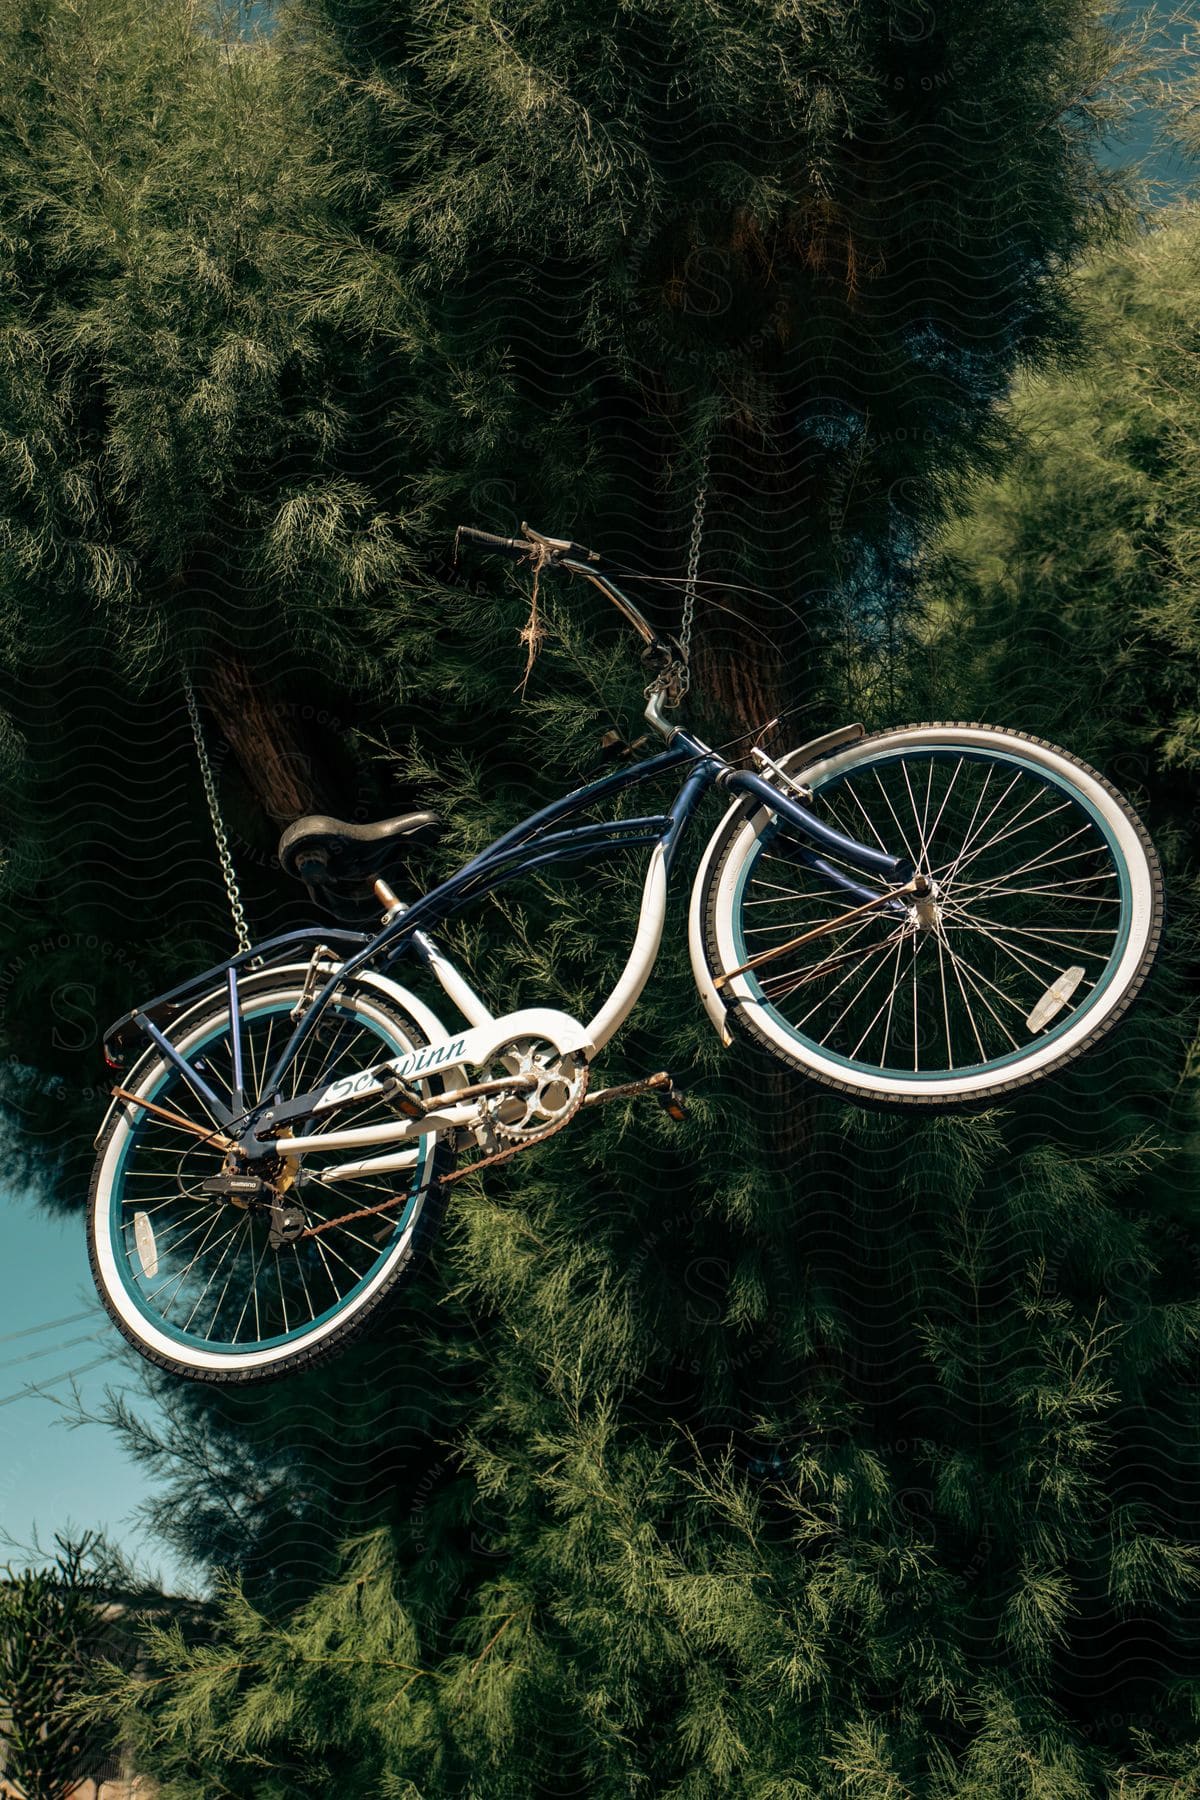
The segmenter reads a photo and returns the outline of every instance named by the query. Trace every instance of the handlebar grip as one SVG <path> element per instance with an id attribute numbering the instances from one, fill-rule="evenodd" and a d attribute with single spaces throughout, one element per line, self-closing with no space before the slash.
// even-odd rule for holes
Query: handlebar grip
<path id="1" fill-rule="evenodd" d="M 527 540 L 507 538 L 467 526 L 460 526 L 455 533 L 455 546 L 464 541 L 477 545 L 486 550 L 508 556 L 513 559 L 524 559 L 530 554 L 531 546 Z"/>

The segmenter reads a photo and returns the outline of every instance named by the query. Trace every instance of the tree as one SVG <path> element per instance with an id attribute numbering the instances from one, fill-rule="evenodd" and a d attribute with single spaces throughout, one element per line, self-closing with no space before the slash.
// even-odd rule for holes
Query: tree
<path id="1" fill-rule="evenodd" d="M 1182 834 L 1190 821 L 1187 775 L 1200 755 L 1195 703 L 1197 672 L 1196 538 L 1197 478 L 1191 450 L 1198 400 L 1189 331 L 1198 278 L 1196 209 L 1184 205 L 1120 253 L 1094 260 L 1079 276 L 1088 320 L 1086 365 L 1074 375 L 1045 376 L 1022 383 L 1014 408 L 1021 446 L 1000 477 L 977 489 L 970 511 L 943 536 L 927 573 L 936 626 L 930 637 L 936 655 L 951 659 L 954 677 L 980 694 L 996 689 L 1014 697 L 1032 730 L 1066 720 L 1086 755 L 1124 771 L 1127 781 L 1153 780 L 1158 804 L 1170 800 L 1172 832 Z M 1040 672 L 1051 658 L 1057 676 L 1051 688 Z"/>
<path id="2" fill-rule="evenodd" d="M 61 1540 L 54 1564 L 40 1569 L 6 1570 L 0 1594 L 0 1766 L 25 1800 L 63 1800 L 104 1761 L 108 1741 L 101 1722 L 84 1734 L 70 1706 L 91 1678 L 90 1665 L 109 1636 L 98 1587 L 88 1568 L 88 1553 L 96 1546 L 87 1538 L 77 1543 Z"/>
<path id="3" fill-rule="evenodd" d="M 691 1078 L 691 1123 L 624 1112 L 458 1191 L 438 1263 L 387 1330 L 326 1372 L 251 1397 L 177 1393 L 168 1437 L 142 1443 L 176 1473 L 160 1522 L 237 1575 L 214 1643 L 156 1639 L 154 1684 L 115 1686 L 124 1719 L 174 1791 L 546 1793 L 1080 1795 L 1185 1750 L 1189 1699 L 1163 1695 L 1166 1674 L 1188 1674 L 1195 1571 L 1182 1520 L 1196 1421 L 1178 1370 L 1196 1343 L 1190 1233 L 1157 1227 L 1171 1195 L 1180 1032 L 1158 1011 L 1033 1107 L 962 1122 L 867 1120 L 743 1061 L 737 1078 L 692 1007 L 677 946 L 659 992 L 607 1066 L 615 1079 L 670 1061 Z M 447 861 L 586 764 L 612 714 L 631 736 L 641 695 L 607 627 L 546 598 L 549 635 L 519 703 L 525 597 L 497 579 L 455 586 L 440 558 L 459 519 L 506 527 L 524 512 L 662 571 L 680 567 L 705 442 L 712 475 L 702 571 L 768 641 L 737 680 L 717 607 L 702 618 L 701 688 L 711 716 L 740 728 L 789 701 L 846 702 L 869 717 L 962 704 L 942 639 L 922 663 L 901 653 L 910 564 L 922 533 L 1011 433 L 997 402 L 1016 363 L 1040 361 L 1071 338 L 1071 264 L 1116 203 L 1091 160 L 1112 44 L 1083 4 L 706 10 L 674 3 L 597 22 L 595 8 L 540 3 L 522 8 L 310 7 L 260 64 L 265 118 L 213 125 L 214 142 L 283 159 L 279 207 L 229 275 L 233 297 L 298 347 L 286 379 L 255 387 L 256 359 L 219 361 L 222 414 L 268 432 L 191 489 L 188 555 L 210 571 L 222 520 L 247 592 L 246 632 L 283 620 L 395 763 L 454 823 Z M 598 961 L 617 954 L 636 884 L 618 871 L 590 894 L 563 886 L 465 923 L 455 939 L 500 1004 L 534 988 L 581 1009 Z M 97 442 L 110 442 L 111 398 L 154 369 L 164 418 L 209 365 L 164 359 L 148 325 L 97 394 Z M 156 533 L 177 544 L 175 489 L 150 480 L 139 551 L 157 581 Z M 186 220 L 162 250 L 160 306 L 187 283 L 198 226 Z M 142 412 L 122 441 L 147 458 L 160 442 Z M 180 169 L 206 168 L 180 107 Z M 986 710 L 1007 718 L 1015 698 L 989 670 Z M 200 186 L 199 218 L 237 189 Z M 269 436 L 283 413 L 310 436 Z M 114 286 L 99 298 L 119 342 Z M 1149 1720 L 1144 1757 L 1128 1717 Z"/>
<path id="4" fill-rule="evenodd" d="M 328 272 L 310 304 L 364 332 L 373 348 L 374 431 L 362 444 L 365 465 L 388 469 L 413 533 L 447 523 L 469 494 L 497 526 L 529 511 L 673 575 L 681 569 L 699 464 L 708 466 L 707 575 L 721 582 L 748 628 L 733 639 L 728 611 L 702 613 L 700 666 L 706 692 L 744 726 L 814 691 L 804 658 L 839 623 L 858 636 L 871 606 L 889 617 L 903 601 L 904 564 L 964 473 L 987 463 L 999 445 L 996 400 L 1016 365 L 1037 362 L 1071 336 L 1067 268 L 1112 212 L 1121 182 L 1098 173 L 1091 146 L 1116 107 L 1108 90 L 1117 48 L 1086 7 L 990 8 L 982 30 L 977 8 L 831 5 L 810 16 L 676 3 L 646 13 L 617 9 L 597 42 L 595 10 L 570 0 L 491 11 L 331 3 L 294 11 L 305 54 L 294 57 L 307 106 L 354 148 L 353 259 L 334 259 L 327 241 L 313 255 Z M 522 446 L 519 493 L 511 448 Z"/>
<path id="5" fill-rule="evenodd" d="M 51 1197 L 86 1180 L 87 1122 L 106 1092 L 98 1077 L 98 1030 L 142 994 L 173 984 L 181 967 L 209 961 L 223 936 L 211 842 L 181 694 L 181 664 L 194 673 L 250 903 L 281 909 L 269 864 L 281 821 L 318 803 L 369 810 L 375 796 L 367 760 L 346 750 L 346 705 L 317 663 L 309 620 L 344 573 L 318 531 L 315 583 L 292 588 L 283 625 L 277 581 L 263 580 L 265 520 L 282 555 L 289 540 L 275 513 L 298 468 L 324 454 L 342 416 L 334 373 L 295 309 L 277 303 L 292 284 L 280 248 L 305 215 L 294 177 L 310 141 L 295 116 L 281 117 L 271 56 L 227 33 L 204 29 L 196 7 L 174 3 L 149 15 L 119 0 L 73 6 L 6 0 L 0 31 L 0 180 L 7 224 L 0 245 L 0 312 L 6 349 L 0 391 L 3 504 L 0 510 L 0 700 L 4 708 L 6 960 L 3 973 L 8 1098 Z M 324 662 L 337 632 L 319 638 Z"/>
<path id="6" fill-rule="evenodd" d="M 91 1018 L 39 1033 L 25 1016 L 12 1057 L 65 1083 L 76 1043 L 108 1002 L 82 974 L 101 939 L 154 984 L 184 948 L 154 909 L 131 917 L 125 890 L 162 891 L 181 855 L 141 770 L 157 768 L 181 718 L 176 655 L 191 665 L 231 750 L 226 769 L 254 861 L 267 864 L 280 813 L 380 791 L 361 755 L 349 772 L 326 730 L 317 756 L 289 715 L 297 703 L 349 725 L 369 692 L 372 729 L 411 729 L 427 675 L 493 756 L 528 731 L 478 646 L 511 628 L 512 599 L 444 584 L 446 545 L 459 518 L 520 510 L 584 530 L 659 575 L 679 570 L 700 460 L 710 464 L 704 576 L 730 587 L 701 612 L 697 665 L 710 702 L 743 727 L 837 685 L 835 655 L 818 674 L 817 646 L 894 630 L 912 548 L 963 474 L 995 453 L 996 397 L 1015 364 L 1044 356 L 1071 334 L 1065 268 L 1117 208 L 1120 181 L 1099 175 L 1089 148 L 1117 105 L 1107 90 L 1120 50 L 1081 2 L 996 7 L 985 52 L 973 6 L 832 5 L 810 20 L 673 6 L 651 19 L 619 14 L 597 60 L 589 7 L 543 4 L 495 18 L 414 8 L 284 10 L 275 37 L 247 42 L 225 21 L 178 3 L 145 20 L 124 0 L 6 0 L 0 171 L 14 225 L 3 244 L 6 335 L 3 690 L 16 850 L 8 874 L 19 954 L 45 988 L 44 904 L 105 923 L 100 935 L 67 920 L 61 1010 Z M 592 630 L 547 660 L 540 706 L 576 755 L 635 684 L 601 698 L 577 665 Z M 79 794 L 88 828 L 50 853 L 37 827 L 49 783 L 76 791 L 99 765 L 129 764 L 121 805 Z M 120 904 L 79 881 L 79 858 L 118 875 Z M 35 1084 L 19 1096 L 33 1131 L 55 1136 Z"/>

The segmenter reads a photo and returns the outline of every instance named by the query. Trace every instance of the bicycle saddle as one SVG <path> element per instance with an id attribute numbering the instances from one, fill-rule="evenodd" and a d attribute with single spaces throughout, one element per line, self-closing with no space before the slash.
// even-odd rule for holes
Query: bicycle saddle
<path id="1" fill-rule="evenodd" d="M 400 848 L 403 841 L 419 836 L 430 842 L 441 830 L 441 820 L 431 812 L 418 812 L 367 824 L 352 824 L 327 815 L 302 815 L 285 829 L 278 843 L 278 857 L 283 870 L 310 885 L 372 875 Z"/>

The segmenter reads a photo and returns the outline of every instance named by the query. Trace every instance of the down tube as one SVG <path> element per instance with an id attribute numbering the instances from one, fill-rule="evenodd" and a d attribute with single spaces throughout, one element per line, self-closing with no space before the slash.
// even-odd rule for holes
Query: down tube
<path id="1" fill-rule="evenodd" d="M 680 839 L 701 797 L 714 780 L 721 766 L 716 760 L 706 760 L 694 768 L 670 809 L 671 825 L 651 854 L 634 942 L 621 975 L 604 1006 L 585 1028 L 595 1051 L 602 1049 L 626 1020 L 645 987 L 656 960 L 665 924 L 668 876 Z"/>

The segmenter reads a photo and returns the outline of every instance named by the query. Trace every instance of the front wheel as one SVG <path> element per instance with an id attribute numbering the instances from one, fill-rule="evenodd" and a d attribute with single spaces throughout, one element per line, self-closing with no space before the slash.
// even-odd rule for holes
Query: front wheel
<path id="1" fill-rule="evenodd" d="M 306 1367 L 345 1345 L 410 1276 L 437 1223 L 451 1153 L 431 1136 L 419 1138 L 404 1170 L 337 1178 L 348 1153 L 322 1151 L 320 1125 L 302 1130 L 273 1180 L 297 1206 L 304 1234 L 281 1243 L 265 1210 L 206 1190 L 204 1183 L 222 1171 L 222 1150 L 210 1139 L 216 1122 L 172 1063 L 153 1051 L 131 1072 L 124 1087 L 148 1105 L 118 1104 L 101 1136 L 89 1203 L 89 1249 L 98 1292 L 122 1332 L 148 1359 L 173 1372 L 209 1382 L 250 1383 Z M 416 1048 L 428 1041 L 417 1023 L 366 983 L 350 981 L 332 997 L 286 1078 L 287 1098 Z M 304 995 L 303 975 L 262 973 L 239 982 L 243 1089 L 248 1103 L 257 1103 Z M 171 1031 L 174 1047 L 224 1101 L 234 1081 L 229 1007 L 222 992 L 195 1007 Z M 382 1098 L 355 1109 L 354 1126 L 395 1122 Z M 427 1093 L 441 1088 L 440 1076 L 421 1083 Z"/>
<path id="2" fill-rule="evenodd" d="M 974 724 L 918 724 L 860 739 L 804 766 L 800 752 L 781 764 L 811 794 L 810 809 L 848 837 L 910 859 L 929 887 L 893 906 L 869 909 L 805 861 L 805 841 L 766 807 L 750 801 L 730 809 L 707 861 L 702 908 L 707 962 L 725 1001 L 741 1028 L 776 1057 L 861 1102 L 942 1107 L 995 1100 L 1046 1076 L 1091 1047 L 1117 1023 L 1146 981 L 1161 939 L 1164 909 L 1161 870 L 1148 834 L 1126 801 L 1104 778 L 1069 753 L 1025 734 Z M 829 858 L 860 886 L 885 894 L 889 884 Z"/>

